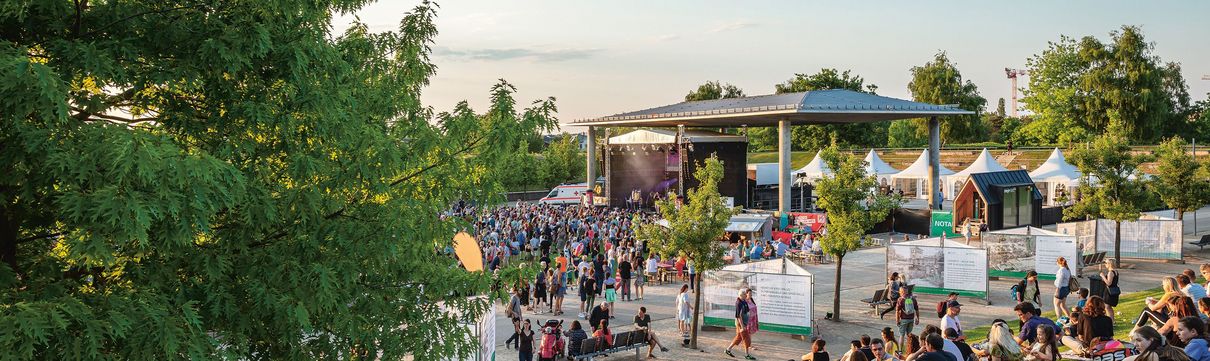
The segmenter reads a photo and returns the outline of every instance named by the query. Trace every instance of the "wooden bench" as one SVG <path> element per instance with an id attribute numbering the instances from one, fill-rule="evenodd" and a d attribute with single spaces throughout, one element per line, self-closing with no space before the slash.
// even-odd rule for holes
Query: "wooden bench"
<path id="1" fill-rule="evenodd" d="M 1210 246 L 1210 234 L 1206 234 L 1208 235 L 1203 235 L 1199 240 L 1198 242 L 1190 242 L 1191 245 L 1194 245 L 1199 247 L 1199 251 L 1204 249 L 1203 248 L 1206 246 Z"/>
<path id="2" fill-rule="evenodd" d="M 873 297 L 861 300 L 864 303 L 868 304 L 874 309 L 875 313 L 880 313 L 879 306 L 884 305 L 889 305 L 889 299 L 885 296 L 886 289 L 877 289 L 874 294 Z"/>
<path id="3" fill-rule="evenodd" d="M 580 354 L 574 356 L 574 360 L 578 361 L 585 360 L 592 361 L 594 357 L 603 356 L 613 353 L 623 352 L 634 350 L 635 354 L 635 360 L 639 359 L 641 349 L 648 346 L 647 338 L 647 331 L 640 330 L 617 333 L 613 337 L 614 345 L 606 345 L 604 337 L 597 337 L 585 339 L 581 345 Z"/>

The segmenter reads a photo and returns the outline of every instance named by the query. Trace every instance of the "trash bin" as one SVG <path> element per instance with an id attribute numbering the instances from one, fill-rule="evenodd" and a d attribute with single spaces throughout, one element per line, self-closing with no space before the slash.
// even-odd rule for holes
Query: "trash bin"
<path id="1" fill-rule="evenodd" d="M 1087 277 L 1089 281 L 1088 283 L 1089 295 L 1091 296 L 1095 295 L 1104 298 L 1107 296 L 1107 289 L 1106 284 L 1102 278 L 1098 275 L 1092 275 Z"/>

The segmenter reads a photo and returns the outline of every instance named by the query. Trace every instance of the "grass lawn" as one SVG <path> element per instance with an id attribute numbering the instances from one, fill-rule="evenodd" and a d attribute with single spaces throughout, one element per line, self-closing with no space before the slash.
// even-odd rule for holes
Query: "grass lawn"
<path id="1" fill-rule="evenodd" d="M 1117 314 L 1114 318 L 1114 335 L 1117 340 L 1128 340 L 1128 335 L 1133 326 L 1134 319 L 1143 309 L 1147 297 L 1161 298 L 1163 292 L 1162 288 L 1158 287 L 1152 289 L 1120 295 L 1118 307 L 1113 308 Z M 981 342 L 986 340 L 991 324 L 971 329 L 966 331 L 968 343 Z M 1019 323 L 1014 312 L 1003 317 L 1014 331 L 1019 331 L 1018 327 Z M 1043 316 L 1052 320 L 1056 319 L 1054 311 L 1043 313 Z M 1074 305 L 1074 297 L 1068 300 L 1069 307 Z M 1048 307 L 1053 308 L 1053 306 L 1047 305 Z M 1048 297 L 1043 294 L 1043 298 Z"/>

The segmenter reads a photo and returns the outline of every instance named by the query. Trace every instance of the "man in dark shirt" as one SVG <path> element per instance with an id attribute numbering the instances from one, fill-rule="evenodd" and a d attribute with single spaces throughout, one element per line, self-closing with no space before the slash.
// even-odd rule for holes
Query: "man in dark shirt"
<path id="1" fill-rule="evenodd" d="M 1035 308 L 1032 303 L 1026 302 L 1022 302 L 1013 307 L 1019 320 L 1023 322 L 1019 335 L 1016 337 L 1016 341 L 1023 346 L 1034 343 L 1036 339 L 1037 327 L 1043 325 L 1048 325 L 1055 328 L 1056 334 L 1061 334 L 1061 329 L 1052 321 L 1039 315 L 1041 311 Z"/>
<path id="2" fill-rule="evenodd" d="M 621 280 L 621 295 L 623 300 L 628 301 L 632 300 L 630 294 L 631 276 L 632 266 L 629 260 L 629 257 L 623 257 L 618 265 L 618 269 Z"/>
<path id="3" fill-rule="evenodd" d="M 871 349 L 871 336 L 864 334 L 860 338 L 860 342 L 861 346 L 858 350 L 865 355 L 867 360 L 874 360 L 875 358 L 873 353 Z"/>
<path id="4" fill-rule="evenodd" d="M 934 333 L 928 335 L 925 340 L 920 356 L 915 359 L 918 361 L 958 361 L 954 355 L 944 351 L 944 339 L 939 335 Z"/>
<path id="5" fill-rule="evenodd" d="M 650 328 L 651 316 L 645 312 L 647 311 L 645 307 L 640 307 L 639 311 L 634 318 L 636 330 L 643 330 L 647 331 L 647 341 L 649 344 L 648 358 L 655 358 L 653 352 L 655 347 L 659 346 L 662 352 L 666 352 L 669 350 L 660 343 L 654 331 Z"/>
<path id="6" fill-rule="evenodd" d="M 589 319 L 589 323 L 595 332 L 600 326 L 603 319 L 606 327 L 608 327 L 609 313 L 609 307 L 607 302 L 602 302 L 597 306 L 592 309 Z"/>

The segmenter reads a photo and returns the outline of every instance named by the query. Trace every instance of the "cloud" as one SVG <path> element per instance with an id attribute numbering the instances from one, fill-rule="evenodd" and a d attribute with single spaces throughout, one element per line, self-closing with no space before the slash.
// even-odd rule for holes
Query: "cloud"
<path id="1" fill-rule="evenodd" d="M 758 24 L 750 22 L 742 21 L 730 22 L 732 23 L 723 24 L 709 31 L 712 33 L 726 32 L 744 29 L 758 26 Z"/>
<path id="2" fill-rule="evenodd" d="M 664 34 L 666 35 L 661 35 L 654 38 L 655 41 L 659 42 L 675 40 L 681 38 L 681 36 L 677 34 Z"/>
<path id="3" fill-rule="evenodd" d="M 590 58 L 601 52 L 602 49 L 552 49 L 546 50 L 538 49 L 516 48 L 456 49 L 441 47 L 435 47 L 434 56 L 462 60 L 499 61 L 521 59 L 539 62 L 557 62 Z"/>

